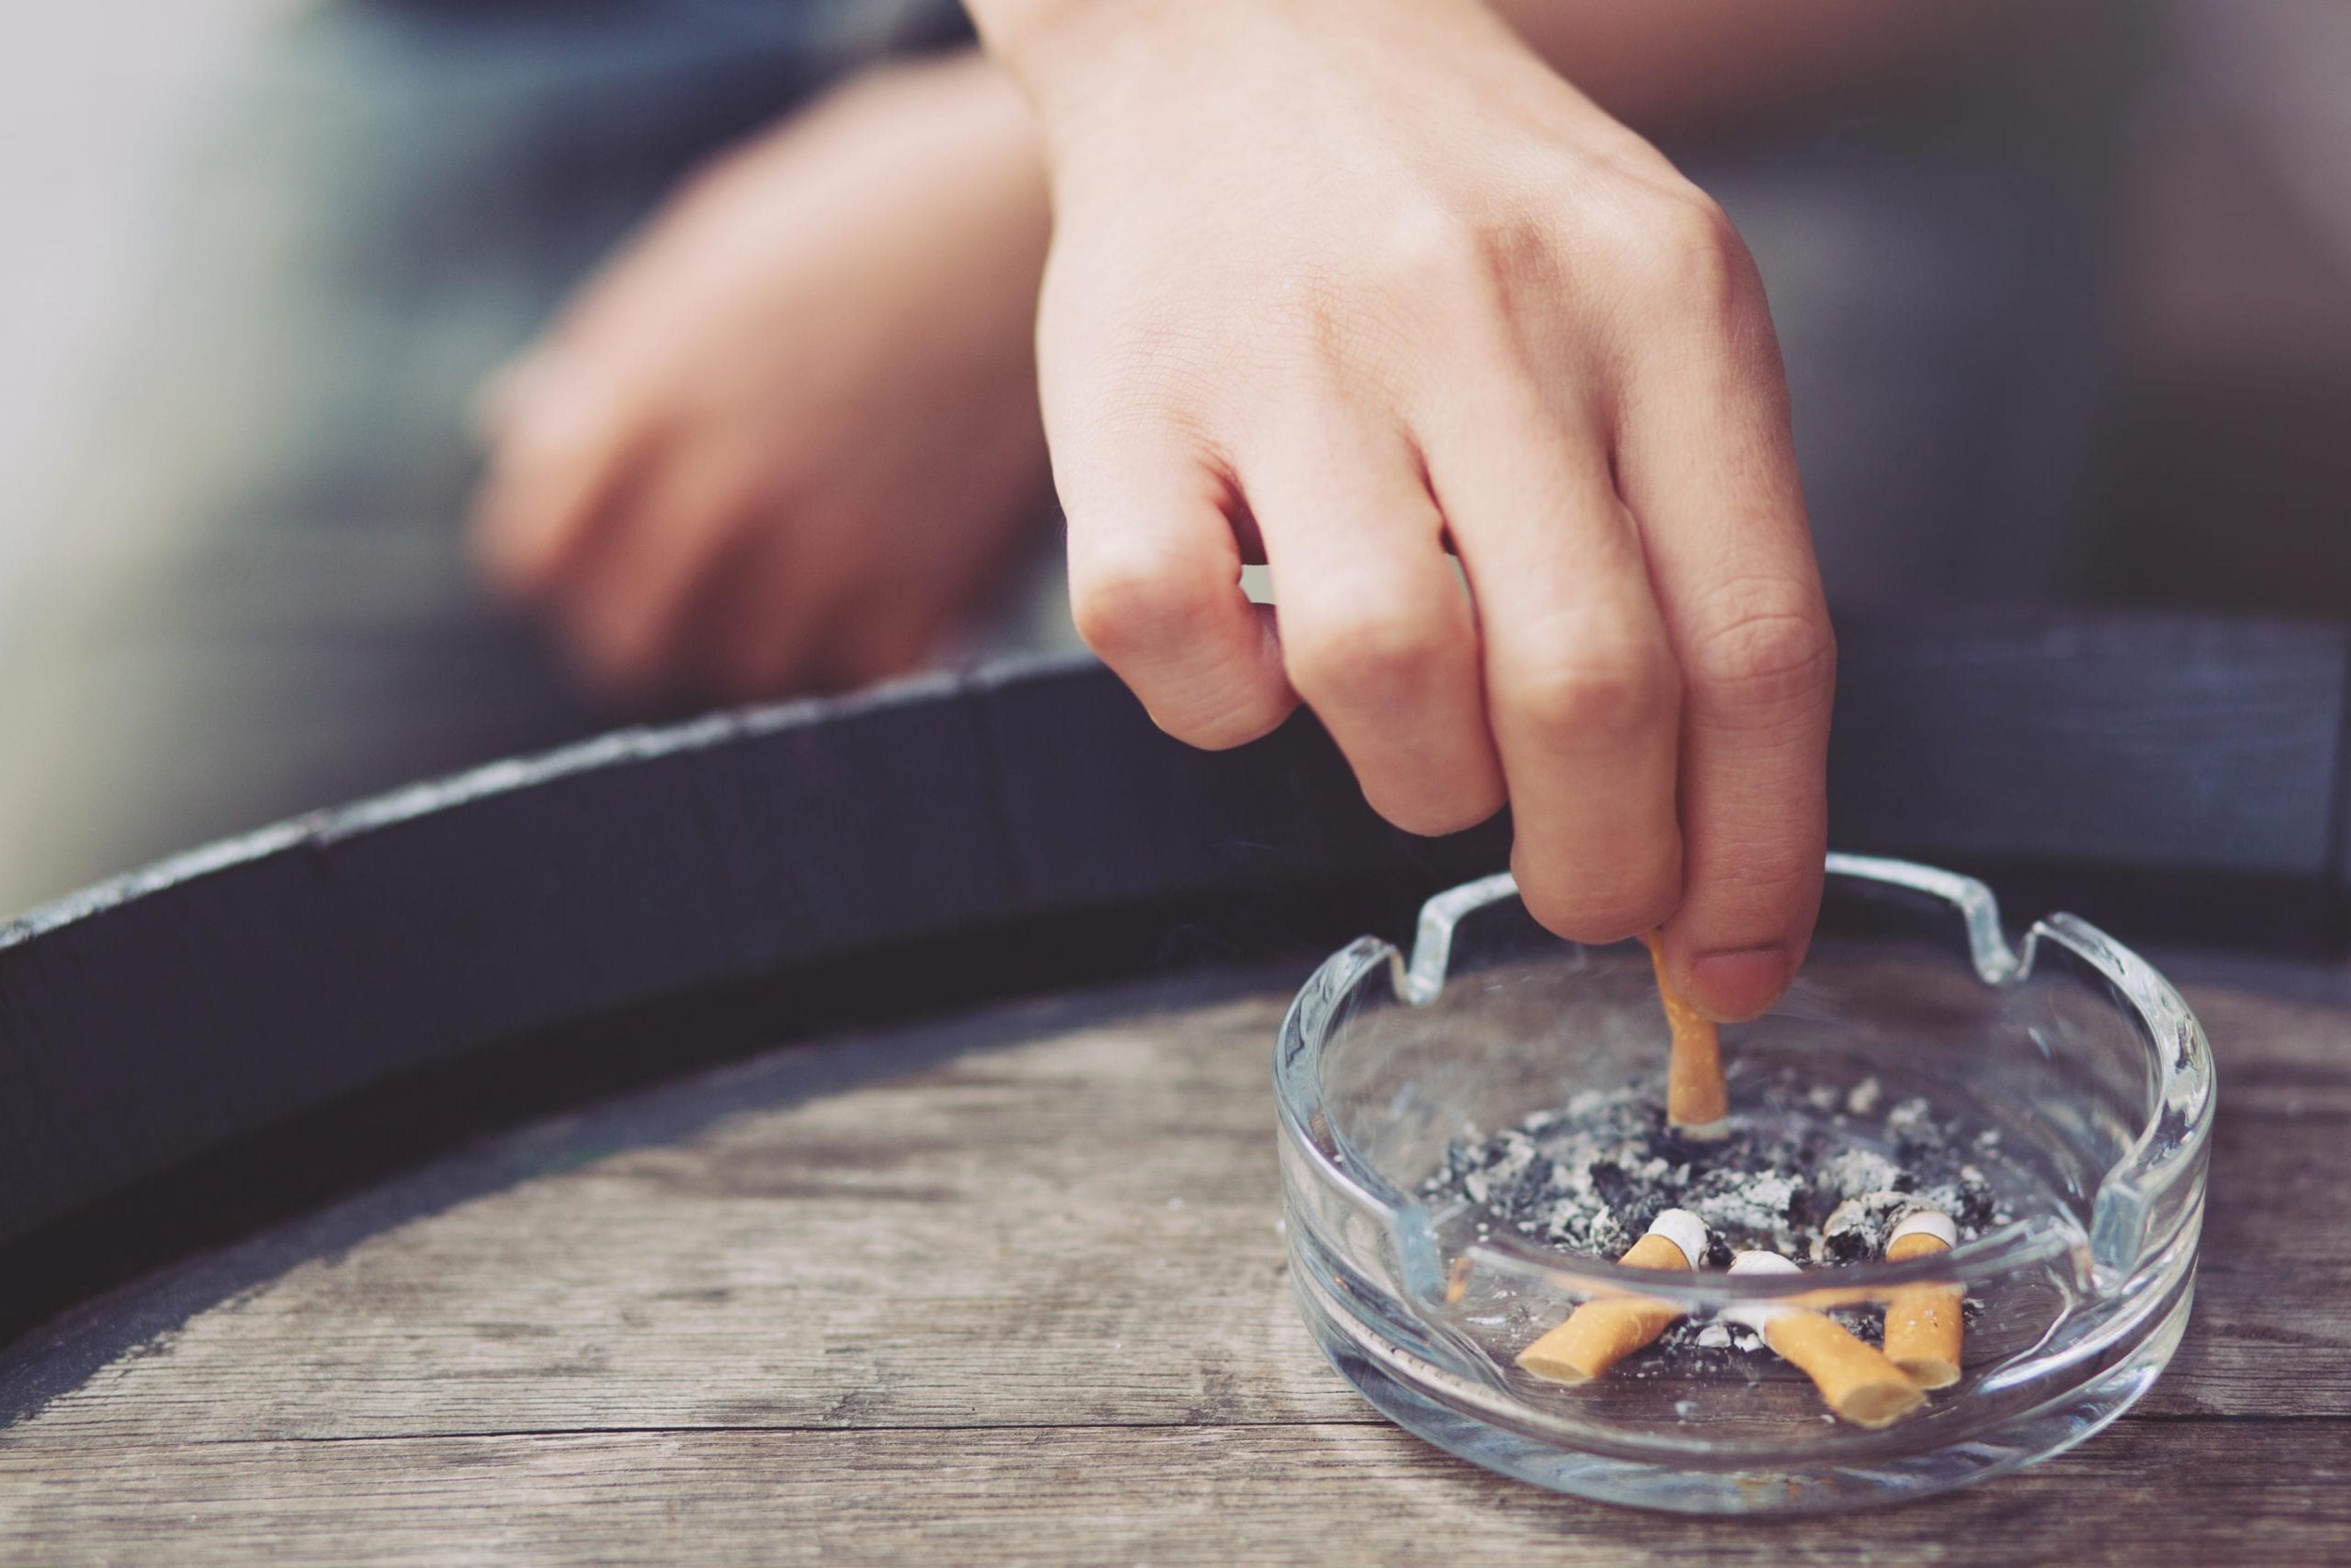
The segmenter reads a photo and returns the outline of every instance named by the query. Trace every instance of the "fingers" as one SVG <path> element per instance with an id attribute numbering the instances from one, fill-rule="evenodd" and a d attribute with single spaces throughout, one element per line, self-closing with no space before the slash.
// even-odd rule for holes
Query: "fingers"
<path id="1" fill-rule="evenodd" d="M 1682 842 L 1677 815 L 1678 677 L 1650 588 L 1639 537 L 1611 486 L 1605 453 L 1595 430 L 1553 413 L 1526 384 L 1495 375 L 1431 434 L 1430 471 L 1479 610 L 1488 702 L 1514 815 L 1513 868 L 1530 913 L 1559 934 L 1585 942 L 1615 941 L 1650 928 L 1673 912 L 1683 889 Z"/>
<path id="2" fill-rule="evenodd" d="M 473 547 L 483 570 L 501 591 L 525 601 L 544 595 L 590 538 L 611 491 L 625 481 L 653 442 L 653 423 L 636 415 L 618 384 L 569 361 L 534 360 L 501 376 L 485 400 L 485 434 L 493 442 L 489 472 L 475 502 Z"/>
<path id="3" fill-rule="evenodd" d="M 1658 601 L 1684 679 L 1682 790 L 1686 899 L 1663 932 L 1667 965 L 1686 997 L 1719 1019 L 1751 1017 L 1778 998 L 1800 963 L 1818 911 L 1825 856 L 1825 758 L 1834 679 L 1834 645 L 1808 537 L 1788 426 L 1783 380 L 1760 289 L 1740 250 L 1703 296 L 1718 305 L 1707 328 L 1653 343 L 1630 375 L 1617 448 L 1620 486 L 1642 527 Z"/>
<path id="4" fill-rule="evenodd" d="M 695 674 L 719 701 L 740 702 L 766 699 L 827 683 L 815 679 L 817 648 L 839 612 L 826 608 L 837 590 L 806 517 L 772 515 L 740 531 L 727 553 L 713 564 L 708 582 L 695 600 L 696 625 L 692 628 L 690 662 Z"/>
<path id="5" fill-rule="evenodd" d="M 1144 432 L 1088 432 L 1056 447 L 1056 477 L 1068 519 L 1070 587 L 1074 622 L 1081 638 L 1130 686 L 1159 727 L 1191 744 L 1214 749 L 1239 745 L 1271 731 L 1296 707 L 1270 612 L 1249 603 L 1239 585 L 1240 555 L 1229 518 L 1230 493 L 1206 459 L 1164 425 Z"/>
<path id="6" fill-rule="evenodd" d="M 610 497 L 606 513 L 563 565 L 549 605 L 572 655 L 590 682 L 624 695 L 646 696 L 684 678 L 700 611 L 738 538 L 745 534 L 758 492 L 747 465 L 706 444 L 679 443 L 664 448 L 642 467 L 636 481 Z"/>
<path id="7" fill-rule="evenodd" d="M 1414 451 L 1392 423 L 1383 432 L 1334 413 L 1275 431 L 1244 459 L 1242 473 L 1250 512 L 1263 536 L 1279 601 L 1282 651 L 1290 684 L 1316 713 L 1348 758 L 1374 810 L 1407 831 L 1432 835 L 1463 830 L 1492 815 L 1504 802 L 1502 770 L 1487 727 L 1476 618 L 1443 547 L 1444 526 Z"/>

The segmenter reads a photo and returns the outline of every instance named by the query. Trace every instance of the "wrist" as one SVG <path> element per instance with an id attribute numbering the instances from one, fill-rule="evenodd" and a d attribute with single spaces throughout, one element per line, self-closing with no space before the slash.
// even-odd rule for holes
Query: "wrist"
<path id="1" fill-rule="evenodd" d="M 1078 121 L 1093 121 L 1092 105 L 1116 113 L 1137 88 L 1211 93 L 1246 67 L 1264 67 L 1270 60 L 1374 47 L 1380 38 L 1410 47 L 1434 35 L 1471 37 L 1488 34 L 1523 48 L 1487 0 L 965 0 L 987 50 L 1006 68 L 1032 104 L 1050 141 L 1061 141 Z"/>
<path id="2" fill-rule="evenodd" d="M 1119 85 L 1131 65 L 1165 54 L 1179 39 L 1230 34 L 1238 24 L 1246 23 L 1253 0 L 966 0 L 986 49 L 1000 62 L 1028 97 L 1047 126 L 1075 114 L 1087 101 L 1121 96 Z M 1286 0 L 1254 0 L 1255 8 L 1270 10 Z"/>

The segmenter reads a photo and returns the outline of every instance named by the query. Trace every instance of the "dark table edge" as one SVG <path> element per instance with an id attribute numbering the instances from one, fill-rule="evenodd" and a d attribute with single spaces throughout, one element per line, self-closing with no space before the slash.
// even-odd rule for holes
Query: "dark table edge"
<path id="1" fill-rule="evenodd" d="M 814 1032 L 1166 967 L 1316 955 L 1367 928 L 1401 937 L 1419 897 L 1506 862 L 1507 820 L 1443 841 L 1411 839 L 1372 815 L 1332 746 L 1306 715 L 1255 745 L 1212 755 L 1177 746 L 1090 659 L 1049 659 L 922 678 L 843 699 L 779 705 L 617 734 L 263 829 L 68 897 L 0 929 L 0 1337 L 179 1253 L 228 1239 L 486 1130 Z M 2006 615 L 1846 622 L 1831 821 L 1841 847 L 1918 855 L 1988 873 L 2018 915 L 2071 906 L 2126 936 L 2314 953 L 2342 946 L 2346 636 L 2338 628 L 2139 616 Z M 2045 804 L 2049 778 L 2068 780 L 2062 808 Z"/>

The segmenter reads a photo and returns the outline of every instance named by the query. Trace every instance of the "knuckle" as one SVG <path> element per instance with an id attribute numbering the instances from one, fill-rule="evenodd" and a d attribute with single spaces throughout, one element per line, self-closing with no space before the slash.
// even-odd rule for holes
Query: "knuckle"
<path id="1" fill-rule="evenodd" d="M 1380 815 L 1400 830 L 1420 836 L 1437 837 L 1466 831 L 1492 817 L 1504 803 L 1499 790 L 1481 791 L 1456 789 L 1432 794 L 1424 787 L 1406 794 L 1390 790 L 1376 790 L 1367 783 L 1364 791 Z"/>
<path id="2" fill-rule="evenodd" d="M 1466 212 L 1430 199 L 1400 203 L 1343 270 L 1319 270 L 1289 277 L 1276 287 L 1279 297 L 1295 302 L 1321 363 L 1361 374 L 1364 366 L 1402 366 L 1437 350 L 1446 338 L 1490 335 L 1510 316 L 1514 297 L 1537 294 L 1556 276 L 1554 238 L 1541 223 L 1508 212 Z"/>
<path id="3" fill-rule="evenodd" d="M 1404 203 L 1387 215 L 1371 272 L 1384 284 L 1416 293 L 1458 284 L 1474 277 L 1479 268 L 1479 250 L 1474 228 L 1440 204 L 1424 201 Z"/>
<path id="4" fill-rule="evenodd" d="M 1235 697 L 1213 706 L 1166 714 L 1152 709 L 1153 722 L 1166 733 L 1192 747 L 1207 751 L 1225 751 L 1257 740 L 1279 727 L 1290 714 L 1292 704 L 1271 694 Z"/>
<path id="5" fill-rule="evenodd" d="M 1626 740 L 1668 716 L 1679 696 L 1675 673 L 1662 648 L 1621 643 L 1551 659 L 1506 685 L 1506 698 L 1538 737 L 1552 745 L 1588 747 Z"/>
<path id="6" fill-rule="evenodd" d="M 1405 289 L 1421 310 L 1436 309 L 1444 329 L 1491 342 L 1498 333 L 1506 343 L 1515 343 L 1518 329 L 1509 324 L 1532 302 L 1552 298 L 1563 285 L 1561 239 L 1541 208 L 1531 204 L 1524 211 L 1503 207 L 1467 216 L 1441 211 L 1411 221 L 1395 268 L 1394 283 Z"/>
<path id="7" fill-rule="evenodd" d="M 1115 667 L 1123 661 L 1146 659 L 1188 645 L 1206 631 L 1217 610 L 1214 585 L 1176 561 L 1153 553 L 1137 551 L 1094 562 L 1072 583 L 1071 608 L 1076 631 L 1088 647 Z"/>
<path id="8" fill-rule="evenodd" d="M 1595 874 L 1592 867 L 1580 868 L 1573 886 L 1558 879 L 1531 881 L 1521 874 L 1521 896 L 1531 915 L 1546 928 L 1573 941 L 1593 945 L 1615 942 L 1657 927 L 1670 918 L 1681 900 L 1678 873 L 1670 866 L 1624 873 Z"/>
<path id="9" fill-rule="evenodd" d="M 1744 712 L 1774 718 L 1790 709 L 1825 706 L 1834 694 L 1836 662 L 1835 638 L 1826 616 L 1809 598 L 1783 589 L 1747 591 L 1695 640 L 1688 658 L 1693 699 L 1712 716 L 1734 718 Z"/>
<path id="10" fill-rule="evenodd" d="M 1432 308 L 1474 307 L 1492 293 L 1471 227 L 1433 203 L 1406 204 L 1383 219 L 1343 267 L 1318 261 L 1277 267 L 1262 281 L 1262 307 L 1270 328 L 1256 346 L 1234 345 L 1222 363 L 1202 367 L 1210 378 L 1228 370 L 1235 355 L 1277 384 L 1295 378 L 1301 392 L 1326 394 L 1336 390 L 1360 391 L 1364 376 L 1387 386 L 1425 350 L 1420 323 Z"/>
<path id="11" fill-rule="evenodd" d="M 1742 237 L 1721 207 L 1693 186 L 1664 192 L 1646 204 L 1635 225 L 1637 248 L 1627 260 L 1649 295 L 1678 308 L 1721 319 L 1740 319 L 1761 307 L 1761 280 Z"/>
<path id="12" fill-rule="evenodd" d="M 1488 318 L 1515 318 L 1558 296 L 1566 286 L 1562 245 L 1552 223 L 1533 207 L 1523 212 L 1497 212 L 1477 225 L 1469 236 L 1470 258 L 1461 281 L 1461 295 L 1483 307 Z M 1512 328 L 1511 336 L 1515 340 L 1520 329 Z"/>
<path id="13" fill-rule="evenodd" d="M 1452 641 L 1447 619 L 1434 607 L 1400 601 L 1387 606 L 1358 609 L 1343 619 L 1327 620 L 1293 615 L 1284 628 L 1285 660 L 1293 685 L 1311 702 L 1379 705 L 1403 699 L 1425 689 Z"/>
<path id="14" fill-rule="evenodd" d="M 1667 238 L 1678 252 L 1703 259 L 1707 265 L 1718 265 L 1746 256 L 1746 246 L 1734 224 L 1720 204 L 1695 187 L 1684 185 L 1663 194 L 1663 225 Z"/>

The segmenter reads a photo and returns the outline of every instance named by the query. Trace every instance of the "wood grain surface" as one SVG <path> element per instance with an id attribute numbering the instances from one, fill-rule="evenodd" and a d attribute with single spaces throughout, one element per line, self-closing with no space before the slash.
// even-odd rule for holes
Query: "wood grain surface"
<path id="1" fill-rule="evenodd" d="M 2194 997 L 2218 1045 L 2223 1093 L 2196 1319 L 2172 1368 L 2138 1412 L 2074 1455 L 1967 1493 L 1876 1515 L 1776 1522 L 1671 1521 L 1570 1500 L 1482 1473 L 1386 1425 L 1322 1364 L 1300 1325 L 1284 1273 L 1268 1070 L 1270 1037 L 1295 975 L 1253 971 L 1112 989 L 804 1046 L 498 1139 L 79 1309 L 1 1362 L 0 1562 L 1020 1562 L 2095 1563 L 2351 1560 L 2351 1015 L 2333 1005 L 2201 987 Z"/>

